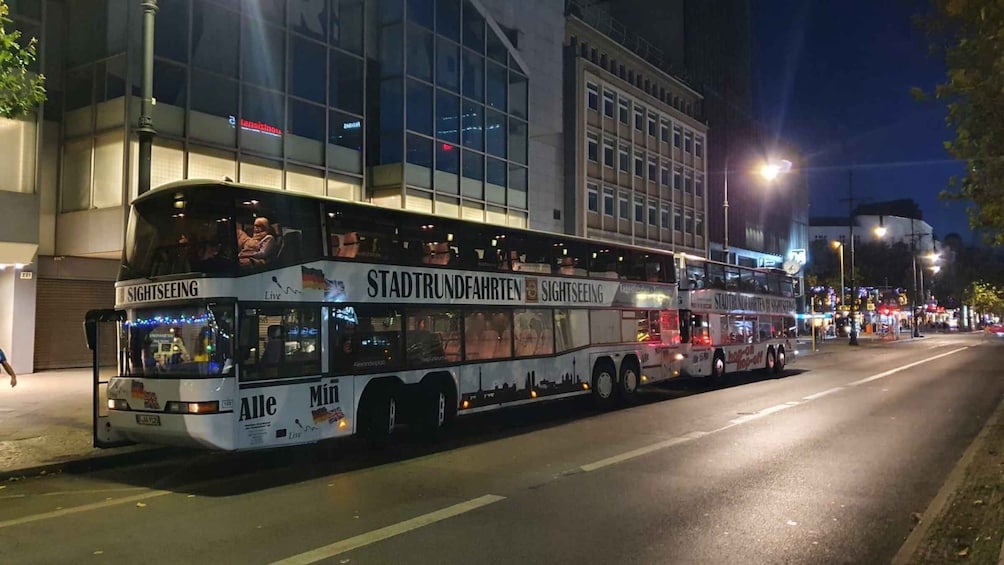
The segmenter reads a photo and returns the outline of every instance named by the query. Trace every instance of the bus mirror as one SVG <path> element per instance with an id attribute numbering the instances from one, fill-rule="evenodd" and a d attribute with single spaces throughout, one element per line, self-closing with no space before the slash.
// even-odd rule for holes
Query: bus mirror
<path id="1" fill-rule="evenodd" d="M 84 328 L 86 344 L 89 350 L 93 351 L 96 347 L 97 325 L 97 321 L 93 319 L 86 319 L 84 322 Z"/>

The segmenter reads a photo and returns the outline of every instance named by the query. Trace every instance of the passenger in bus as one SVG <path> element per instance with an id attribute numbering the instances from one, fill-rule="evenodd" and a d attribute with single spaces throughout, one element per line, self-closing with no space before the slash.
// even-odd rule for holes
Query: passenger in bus
<path id="1" fill-rule="evenodd" d="M 257 217 L 253 225 L 254 235 L 249 238 L 241 249 L 238 256 L 240 264 L 244 267 L 265 265 L 273 258 L 278 248 L 273 228 L 266 217 Z"/>
<path id="2" fill-rule="evenodd" d="M 245 245 L 251 237 L 248 234 L 243 227 L 239 226 L 236 228 L 237 244 L 237 250 L 243 250 Z"/>

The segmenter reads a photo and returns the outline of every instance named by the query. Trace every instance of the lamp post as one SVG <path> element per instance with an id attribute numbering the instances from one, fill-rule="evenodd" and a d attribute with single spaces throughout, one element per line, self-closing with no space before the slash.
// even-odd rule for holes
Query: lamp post
<path id="1" fill-rule="evenodd" d="M 726 151 L 724 163 L 723 213 L 724 217 L 723 249 L 724 259 L 724 263 L 730 263 L 729 240 L 729 205 L 728 201 L 729 179 L 729 155 Z M 769 182 L 775 181 L 780 174 L 790 172 L 792 165 L 791 161 L 785 160 L 780 160 L 776 162 L 766 162 L 761 165 L 758 172 L 763 178 Z"/>
<path id="2" fill-rule="evenodd" d="M 844 261 L 843 244 L 838 241 L 833 241 L 832 246 L 838 253 L 840 269 L 840 303 L 844 304 Z"/>
<path id="3" fill-rule="evenodd" d="M 848 221 L 850 245 L 850 267 L 851 307 L 850 333 L 848 345 L 853 346 L 858 346 L 857 315 L 857 288 L 855 282 L 855 255 L 854 224 L 855 220 L 854 211 L 853 182 L 853 169 L 848 169 L 848 202 L 849 210 Z"/>
<path id="4" fill-rule="evenodd" d="M 142 74 L 141 91 L 141 105 L 137 131 L 139 142 L 138 182 L 138 195 L 150 191 L 151 177 L 152 145 L 156 132 L 153 126 L 152 109 L 154 103 L 153 96 L 154 36 L 155 16 L 158 10 L 157 0 L 142 0 L 141 4 L 144 12 L 143 27 Z"/>

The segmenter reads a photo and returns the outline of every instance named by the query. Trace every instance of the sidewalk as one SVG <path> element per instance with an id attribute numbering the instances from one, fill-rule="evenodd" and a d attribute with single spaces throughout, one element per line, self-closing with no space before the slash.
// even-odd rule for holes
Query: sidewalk
<path id="1" fill-rule="evenodd" d="M 0 388 L 0 479 L 58 469 L 67 463 L 107 458 L 151 449 L 139 446 L 110 449 L 97 449 L 92 446 L 92 377 L 90 369 L 71 369 L 19 375 L 17 387 L 11 389 L 4 379 Z"/>

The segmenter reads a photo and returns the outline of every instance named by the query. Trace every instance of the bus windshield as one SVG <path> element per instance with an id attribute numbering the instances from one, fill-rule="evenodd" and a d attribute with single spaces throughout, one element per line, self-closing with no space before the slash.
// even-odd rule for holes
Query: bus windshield
<path id="1" fill-rule="evenodd" d="M 200 189 L 165 193 L 139 202 L 133 208 L 130 215 L 121 280 L 191 273 L 230 274 L 236 270 L 236 228 L 233 219 L 233 209 L 228 198 L 224 198 L 219 191 Z"/>
<path id="2" fill-rule="evenodd" d="M 161 308 L 137 310 L 133 319 L 123 324 L 121 344 L 124 349 L 123 376 L 165 377 L 188 376 L 209 376 L 233 373 L 232 350 L 233 318 L 232 305 L 210 305 Z"/>

